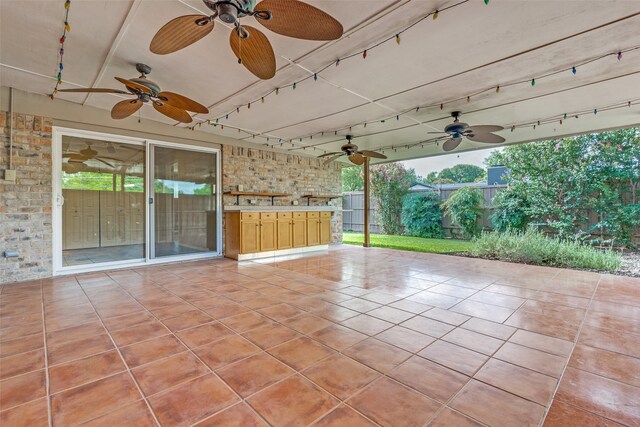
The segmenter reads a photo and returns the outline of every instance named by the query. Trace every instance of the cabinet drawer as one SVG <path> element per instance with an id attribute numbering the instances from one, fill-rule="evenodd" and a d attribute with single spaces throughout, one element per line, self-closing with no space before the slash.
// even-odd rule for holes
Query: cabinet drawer
<path id="1" fill-rule="evenodd" d="M 291 219 L 292 217 L 292 212 L 278 212 L 277 215 L 278 219 Z"/>
<path id="2" fill-rule="evenodd" d="M 323 218 L 331 218 L 331 212 L 326 211 L 328 212 L 320 212 L 320 217 Z"/>
<path id="3" fill-rule="evenodd" d="M 306 218 L 306 213 L 304 212 L 293 212 L 293 218 L 297 218 L 298 219 L 302 218 L 302 219 Z"/>
<path id="4" fill-rule="evenodd" d="M 263 212 L 260 214 L 260 218 L 263 219 L 276 219 L 277 217 L 277 212 Z"/>
<path id="5" fill-rule="evenodd" d="M 307 218 L 319 218 L 319 216 L 320 212 L 307 212 Z"/>
<path id="6" fill-rule="evenodd" d="M 258 212 L 242 212 L 241 215 L 241 219 L 244 220 L 259 219 L 260 213 Z"/>

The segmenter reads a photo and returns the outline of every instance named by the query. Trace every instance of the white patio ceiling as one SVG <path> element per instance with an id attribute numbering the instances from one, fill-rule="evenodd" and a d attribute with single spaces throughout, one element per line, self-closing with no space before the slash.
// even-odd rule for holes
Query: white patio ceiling
<path id="1" fill-rule="evenodd" d="M 345 26 L 345 36 L 334 42 L 297 41 L 265 30 L 275 49 L 279 69 L 274 79 L 261 82 L 237 63 L 228 45 L 229 30 L 218 21 L 213 33 L 190 47 L 168 56 L 153 55 L 148 48 L 151 38 L 164 23 L 177 16 L 208 11 L 201 0 L 133 0 L 87 1 L 73 0 L 68 21 L 72 27 L 65 45 L 63 88 L 88 87 L 120 87 L 113 77 L 138 77 L 133 64 L 142 62 L 154 67 L 150 78 L 167 90 L 182 93 L 210 107 L 210 115 L 194 115 L 194 123 L 202 123 L 200 130 L 309 155 L 338 150 L 344 142 L 344 134 L 354 134 L 356 144 L 365 149 L 383 149 L 391 159 L 406 159 L 442 154 L 429 132 L 442 130 L 451 120 L 450 111 L 463 111 L 462 121 L 472 124 L 497 124 L 508 128 L 500 132 L 509 144 L 640 124 L 640 1 L 538 0 L 491 0 L 487 6 L 483 0 L 328 0 L 308 2 L 332 14 Z M 56 59 L 63 15 L 62 1 L 3 0 L 0 4 L 0 84 L 36 93 L 51 93 L 55 82 Z M 58 94 L 58 98 L 109 110 L 118 99 L 115 95 Z M 146 106 L 140 111 L 143 118 L 181 126 Z M 402 34 L 399 45 L 394 36 L 438 8 L 439 19 L 424 19 Z M 486 144 L 464 141 L 458 151 L 486 148 Z M 335 60 L 353 54 L 357 54 L 335 66 Z M 224 129 L 208 124 L 217 118 Z M 283 88 L 267 96 L 263 104 L 259 99 L 277 88 Z M 392 39 L 373 49 L 369 48 L 388 38 Z M 369 47 L 365 60 L 359 52 Z M 245 24 L 254 25 L 251 18 L 243 18 Z"/>

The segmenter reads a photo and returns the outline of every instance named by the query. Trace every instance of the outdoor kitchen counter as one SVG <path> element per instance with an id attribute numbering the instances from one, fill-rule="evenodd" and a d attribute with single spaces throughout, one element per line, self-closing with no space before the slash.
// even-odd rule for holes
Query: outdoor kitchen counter
<path id="1" fill-rule="evenodd" d="M 252 205 L 248 206 L 228 205 L 223 207 L 225 212 L 323 212 L 330 211 L 328 212 L 342 211 L 342 208 L 331 206 L 258 206 Z"/>

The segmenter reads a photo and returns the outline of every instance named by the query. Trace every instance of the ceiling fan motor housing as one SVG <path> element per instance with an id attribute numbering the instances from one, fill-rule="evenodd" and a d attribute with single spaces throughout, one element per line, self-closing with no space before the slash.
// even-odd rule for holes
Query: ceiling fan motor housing
<path id="1" fill-rule="evenodd" d="M 252 12 L 256 2 L 255 0 L 203 0 L 206 6 L 217 13 L 220 20 L 226 23 L 231 24 L 237 23 L 237 18 L 247 16 L 247 12 Z"/>

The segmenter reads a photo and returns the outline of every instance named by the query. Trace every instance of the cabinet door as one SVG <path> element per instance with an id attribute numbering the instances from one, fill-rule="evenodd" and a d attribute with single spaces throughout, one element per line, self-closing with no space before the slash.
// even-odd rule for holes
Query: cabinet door
<path id="1" fill-rule="evenodd" d="M 295 248 L 307 246 L 307 222 L 305 218 L 299 219 L 301 218 L 294 218 L 293 223 L 292 237 L 293 245 Z"/>
<path id="2" fill-rule="evenodd" d="M 307 218 L 307 245 L 310 246 L 319 245 L 320 243 L 319 222 L 319 218 Z"/>
<path id="3" fill-rule="evenodd" d="M 288 249 L 292 247 L 293 243 L 292 239 L 293 223 L 292 219 L 284 219 L 278 220 L 277 227 L 277 249 Z"/>
<path id="4" fill-rule="evenodd" d="M 259 230 L 260 228 L 260 251 L 272 251 L 277 249 L 277 221 L 274 219 L 268 219 L 266 220 L 261 220 Z"/>
<path id="5" fill-rule="evenodd" d="M 321 218 L 320 223 L 320 243 L 323 244 L 329 244 L 331 241 L 331 219 L 329 218 Z"/>
<path id="6" fill-rule="evenodd" d="M 259 252 L 260 248 L 259 241 L 259 220 L 244 220 L 240 222 L 241 242 L 241 247 L 240 249 L 242 254 L 254 253 Z"/>

